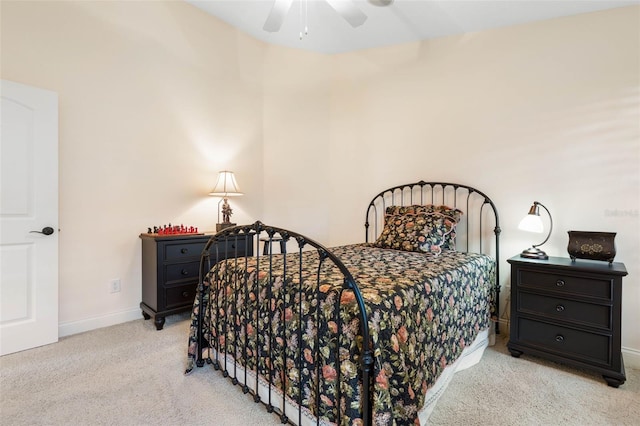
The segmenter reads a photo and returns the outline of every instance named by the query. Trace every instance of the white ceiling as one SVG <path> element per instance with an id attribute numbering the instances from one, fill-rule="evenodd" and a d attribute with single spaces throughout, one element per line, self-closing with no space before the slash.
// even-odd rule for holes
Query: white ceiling
<path id="1" fill-rule="evenodd" d="M 373 4 L 384 0 L 351 0 L 368 18 L 361 27 L 353 28 L 324 0 L 294 0 L 279 32 L 270 34 L 262 29 L 273 4 L 274 0 L 184 0 L 260 40 L 273 44 L 330 54 L 421 40 L 489 29 L 625 6 L 640 4 L 640 0 L 625 1 L 613 0 L 441 0 L 394 0 L 391 5 L 381 7 Z M 304 26 L 304 9 L 300 6 L 306 1 L 308 34 L 301 39 L 299 35 Z"/>

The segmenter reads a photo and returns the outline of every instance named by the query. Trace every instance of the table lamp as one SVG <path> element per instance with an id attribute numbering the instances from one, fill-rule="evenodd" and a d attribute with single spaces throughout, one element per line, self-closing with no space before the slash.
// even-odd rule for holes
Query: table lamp
<path id="1" fill-rule="evenodd" d="M 553 223 L 551 215 L 549 211 L 545 206 L 535 200 L 530 209 L 528 214 L 522 219 L 518 226 L 519 229 L 530 232 L 541 233 L 545 230 L 539 212 L 539 206 L 543 207 L 549 216 L 550 224 L 547 236 L 541 243 L 533 245 L 533 246 L 523 251 L 520 256 L 525 258 L 542 259 L 548 259 L 548 255 L 543 251 L 537 248 L 547 242 L 551 234 L 553 226 Z"/>
<path id="2" fill-rule="evenodd" d="M 244 194 L 240 192 L 233 172 L 229 171 L 220 171 L 218 177 L 217 182 L 213 190 L 208 195 L 222 197 L 218 204 L 218 222 L 216 225 L 216 233 L 226 228 L 237 225 L 229 221 L 232 214 L 232 210 L 228 203 L 228 197 L 235 196 L 240 196 Z M 220 212 L 222 212 L 223 219 L 220 223 Z M 220 203 L 223 203 L 222 208 L 220 208 Z"/>

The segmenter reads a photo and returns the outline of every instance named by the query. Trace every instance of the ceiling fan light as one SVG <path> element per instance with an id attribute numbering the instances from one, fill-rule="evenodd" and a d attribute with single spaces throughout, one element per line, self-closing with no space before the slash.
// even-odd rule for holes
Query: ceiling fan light
<path id="1" fill-rule="evenodd" d="M 354 28 L 361 26 L 367 19 L 367 15 L 361 11 L 355 2 L 351 0 L 325 0 L 338 14 Z M 281 28 L 286 16 L 293 5 L 293 0 L 274 0 L 274 3 L 263 26 L 263 30 L 269 32 L 278 32 Z M 304 4 L 305 16 L 304 35 L 308 35 L 308 30 L 306 21 L 307 7 L 307 0 L 304 0 L 303 4 L 301 0 L 300 10 L 301 20 L 302 23 L 302 12 Z M 392 0 L 377 0 L 381 5 L 389 4 Z M 303 36 L 303 31 L 299 30 L 301 40 Z"/>

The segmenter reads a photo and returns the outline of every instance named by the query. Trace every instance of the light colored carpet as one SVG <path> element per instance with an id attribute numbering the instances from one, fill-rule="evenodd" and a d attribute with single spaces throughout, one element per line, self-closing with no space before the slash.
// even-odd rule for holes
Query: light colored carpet
<path id="1" fill-rule="evenodd" d="M 187 314 L 168 317 L 163 331 L 156 331 L 152 321 L 138 320 L 61 339 L 59 343 L 0 358 L 0 424 L 5 425 L 179 425 L 190 424 L 232 426 L 281 424 L 278 419 L 209 366 L 198 369 L 185 377 L 188 319 Z M 481 362 L 470 369 L 457 373 L 429 419 L 433 425 L 640 425 L 640 371 L 627 369 L 627 382 L 618 389 L 608 387 L 600 376 L 530 357 L 512 358 L 505 349 L 505 340 L 501 339 L 495 347 L 488 348 Z"/>

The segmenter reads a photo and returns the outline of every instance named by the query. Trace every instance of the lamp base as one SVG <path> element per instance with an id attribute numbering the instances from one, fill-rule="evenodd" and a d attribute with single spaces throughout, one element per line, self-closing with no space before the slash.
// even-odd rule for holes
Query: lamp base
<path id="1" fill-rule="evenodd" d="M 523 251 L 519 256 L 525 258 L 538 259 L 544 260 L 548 259 L 548 255 L 543 251 L 535 247 L 531 247 Z"/>
<path id="2" fill-rule="evenodd" d="M 222 223 L 217 223 L 216 226 L 216 232 L 219 232 L 224 229 L 231 227 L 236 226 L 236 223 L 224 222 Z"/>

